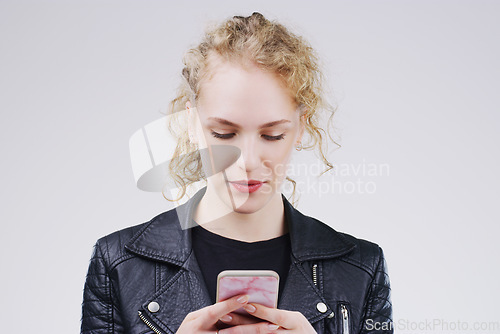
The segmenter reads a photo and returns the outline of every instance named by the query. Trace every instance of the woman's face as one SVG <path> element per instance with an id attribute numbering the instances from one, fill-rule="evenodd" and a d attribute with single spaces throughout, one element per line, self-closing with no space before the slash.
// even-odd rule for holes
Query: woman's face
<path id="1" fill-rule="evenodd" d="M 275 74 L 266 72 L 254 65 L 242 66 L 216 58 L 211 60 L 212 75 L 210 79 L 202 83 L 199 100 L 195 111 L 189 102 L 185 105 L 189 109 L 190 131 L 201 149 L 214 145 L 231 145 L 237 147 L 241 152 L 239 159 L 223 171 L 208 177 L 207 192 L 215 190 L 216 194 L 228 207 L 237 212 L 248 213 L 257 211 L 267 204 L 275 195 L 281 196 L 281 186 L 286 176 L 286 169 L 295 145 L 301 140 L 304 128 L 297 106 L 288 90 Z M 212 155 L 212 159 L 221 158 Z"/>

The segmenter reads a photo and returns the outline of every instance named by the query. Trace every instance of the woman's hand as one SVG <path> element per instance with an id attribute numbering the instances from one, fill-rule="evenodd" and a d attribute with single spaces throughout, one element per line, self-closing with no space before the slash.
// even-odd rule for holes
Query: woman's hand
<path id="1" fill-rule="evenodd" d="M 219 319 L 231 312 L 236 310 L 248 303 L 248 295 L 239 295 L 203 308 L 188 314 L 184 319 L 177 331 L 176 334 L 190 334 L 194 333 L 207 334 L 214 334 L 218 333 L 223 334 L 238 333 L 238 334 L 249 333 L 273 333 L 266 327 L 270 324 L 259 319 L 256 320 L 261 322 L 237 326 L 234 327 L 240 327 L 237 332 L 232 328 L 225 329 L 218 331 L 218 327 L 216 325 Z M 243 316 L 237 319 L 243 320 Z"/>
<path id="2" fill-rule="evenodd" d="M 283 310 L 274 308 L 270 308 L 260 304 L 254 303 L 243 305 L 243 308 L 253 316 L 267 321 L 271 324 L 275 324 L 275 329 L 269 328 L 262 333 L 286 333 L 317 334 L 315 330 L 302 313 L 294 311 Z M 243 333 L 247 333 L 247 331 L 240 331 L 244 328 L 253 325 L 239 325 L 242 323 L 251 323 L 251 320 L 246 320 L 243 316 L 239 316 L 230 321 L 224 321 L 225 323 L 238 326 L 227 329 L 221 330 L 220 334 Z M 259 332 L 248 331 L 248 333 L 261 333 Z"/>

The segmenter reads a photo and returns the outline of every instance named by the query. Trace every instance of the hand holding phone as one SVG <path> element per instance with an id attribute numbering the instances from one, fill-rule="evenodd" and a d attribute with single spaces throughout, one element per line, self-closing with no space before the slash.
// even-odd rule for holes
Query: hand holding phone
<path id="1" fill-rule="evenodd" d="M 275 271 L 269 270 L 226 270 L 219 273 L 217 280 L 217 285 L 216 302 L 223 301 L 237 295 L 245 294 L 249 295 L 249 303 L 257 303 L 272 308 L 277 308 L 279 284 L 279 275 Z M 244 315 L 248 315 L 248 312 L 242 308 L 232 311 Z"/>

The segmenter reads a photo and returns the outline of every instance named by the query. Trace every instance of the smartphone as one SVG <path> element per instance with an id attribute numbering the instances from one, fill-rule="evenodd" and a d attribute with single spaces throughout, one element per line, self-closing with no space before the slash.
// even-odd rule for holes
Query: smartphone
<path id="1" fill-rule="evenodd" d="M 270 270 L 226 270 L 219 273 L 217 280 L 216 302 L 223 301 L 236 295 L 243 294 L 249 295 L 249 303 L 257 303 L 272 308 L 277 308 L 279 285 L 279 276 L 277 272 Z M 246 315 L 250 314 L 246 310 L 240 308 L 232 312 Z"/>

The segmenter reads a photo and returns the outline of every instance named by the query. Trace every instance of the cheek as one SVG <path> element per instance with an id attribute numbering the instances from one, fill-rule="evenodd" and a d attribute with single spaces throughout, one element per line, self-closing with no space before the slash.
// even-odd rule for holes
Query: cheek
<path id="1" fill-rule="evenodd" d="M 275 149 L 265 156 L 267 157 L 263 160 L 264 168 L 268 171 L 268 175 L 276 179 L 281 179 L 286 177 L 287 170 L 291 155 L 292 151 L 291 149 L 291 145 L 287 145 L 286 148 L 281 147 L 281 149 Z"/>

